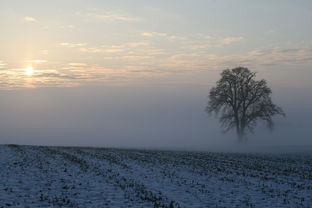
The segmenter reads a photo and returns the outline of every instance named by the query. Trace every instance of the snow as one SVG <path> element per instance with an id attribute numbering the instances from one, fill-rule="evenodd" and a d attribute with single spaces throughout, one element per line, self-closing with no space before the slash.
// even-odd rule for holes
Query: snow
<path id="1" fill-rule="evenodd" d="M 16 145 L 0 145 L 0 207 L 87 207 L 133 207 L 137 208 L 148 207 L 240 207 L 312 207 L 312 154 L 271 154 L 192 152 L 137 150 L 71 147 L 18 146 Z"/>

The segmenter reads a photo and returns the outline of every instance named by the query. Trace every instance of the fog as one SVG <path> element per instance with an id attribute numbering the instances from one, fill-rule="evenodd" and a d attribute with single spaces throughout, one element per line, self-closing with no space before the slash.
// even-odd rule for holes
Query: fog
<path id="1" fill-rule="evenodd" d="M 312 104 L 312 29 L 309 25 L 312 18 L 312 1 L 233 1 L 202 0 L 194 1 L 147 1 L 85 0 L 49 1 L 34 0 L 24 1 L 1 1 L 0 16 L 1 33 L 0 41 L 0 144 L 57 145 L 135 148 L 184 149 L 207 150 L 242 148 L 258 150 L 260 145 L 264 150 L 271 146 L 312 146 L 311 132 Z M 271 132 L 260 122 L 254 133 L 248 135 L 248 144 L 240 145 L 236 143 L 236 136 L 234 131 L 223 134 L 216 116 L 209 116 L 204 110 L 207 104 L 209 91 L 220 77 L 219 73 L 225 68 L 246 67 L 257 73 L 257 79 L 264 78 L 272 90 L 273 103 L 283 108 L 287 117 L 275 117 L 275 129 Z"/>
<path id="2" fill-rule="evenodd" d="M 174 85 L 141 84 L 120 86 L 104 86 L 61 88 L 47 88 L 0 91 L 1 100 L 0 105 L 0 130 L 1 138 L 0 143 L 5 144 L 50 145 L 90 146 L 109 147 L 167 149 L 188 149 L 209 150 L 222 146 L 226 147 L 237 146 L 235 134 L 231 131 L 226 134 L 222 133 L 217 117 L 208 115 L 204 110 L 208 100 L 207 96 L 210 88 L 214 84 L 186 84 L 182 82 Z M 279 117 L 275 118 L 275 129 L 271 132 L 260 122 L 253 135 L 249 133 L 249 146 L 276 146 L 311 145 L 312 92 L 309 85 L 294 85 L 290 82 L 270 82 L 275 80 L 268 76 L 269 84 L 273 91 L 273 101 L 282 107 L 287 114 L 286 118 Z M 267 74 L 263 73 L 259 74 L 263 76 Z"/>

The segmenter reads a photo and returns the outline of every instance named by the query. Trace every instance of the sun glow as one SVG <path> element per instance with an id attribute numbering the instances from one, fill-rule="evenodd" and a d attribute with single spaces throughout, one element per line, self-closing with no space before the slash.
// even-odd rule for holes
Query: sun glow
<path id="1" fill-rule="evenodd" d="M 33 73 L 34 72 L 32 67 L 31 66 L 26 68 L 25 69 L 25 74 L 28 75 L 32 75 Z"/>

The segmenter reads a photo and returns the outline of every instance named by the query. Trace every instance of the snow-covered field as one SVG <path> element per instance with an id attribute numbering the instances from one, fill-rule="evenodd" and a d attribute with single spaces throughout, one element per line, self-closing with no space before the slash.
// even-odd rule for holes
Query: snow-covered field
<path id="1" fill-rule="evenodd" d="M 170 208 L 175 207 L 264 207 L 312 207 L 312 154 L 259 154 L 179 152 L 83 148 L 47 147 L 4 145 L 0 145 L 0 207 L 80 207 L 84 208 L 125 207 L 166 207 Z"/>

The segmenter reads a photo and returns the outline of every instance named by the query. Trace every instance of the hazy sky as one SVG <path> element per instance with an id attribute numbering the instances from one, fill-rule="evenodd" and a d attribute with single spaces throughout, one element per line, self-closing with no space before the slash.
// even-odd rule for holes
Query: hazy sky
<path id="1" fill-rule="evenodd" d="M 161 0 L 155 1 L 131 0 L 52 0 L 0 0 L 0 143 L 49 144 L 150 147 L 183 146 L 207 146 L 211 144 L 224 144 L 234 142 L 234 134 L 222 134 L 216 118 L 207 116 L 204 111 L 209 90 L 219 78 L 220 70 L 241 66 L 245 66 L 258 73 L 258 77 L 267 79 L 272 90 L 274 102 L 283 107 L 287 114 L 286 118 L 276 120 L 276 130 L 270 134 L 260 126 L 255 135 L 251 136 L 251 143 L 298 144 L 312 144 L 311 134 L 312 98 L 312 2 L 308 0 L 278 0 L 274 1 L 264 0 L 251 1 L 245 0 Z"/>

